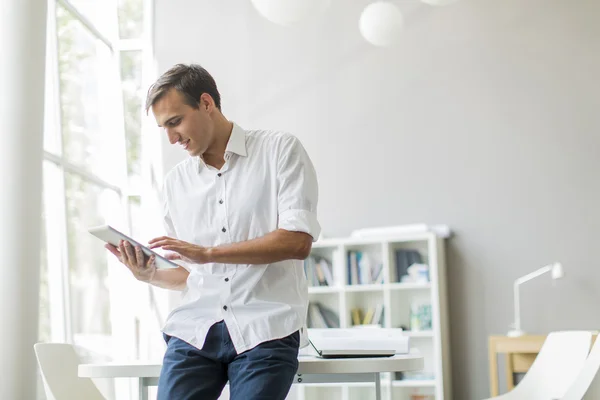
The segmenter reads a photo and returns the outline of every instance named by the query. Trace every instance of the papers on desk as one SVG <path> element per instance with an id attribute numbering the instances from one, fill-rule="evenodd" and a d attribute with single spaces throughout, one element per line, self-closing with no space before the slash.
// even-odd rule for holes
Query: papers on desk
<path id="1" fill-rule="evenodd" d="M 345 329 L 311 329 L 308 329 L 308 337 L 312 345 L 313 350 L 319 355 L 323 357 L 349 357 L 390 356 L 397 354 L 408 354 L 410 349 L 409 344 L 409 337 L 404 335 L 402 329 L 384 328 L 370 328 L 359 329 L 355 328 Z"/>

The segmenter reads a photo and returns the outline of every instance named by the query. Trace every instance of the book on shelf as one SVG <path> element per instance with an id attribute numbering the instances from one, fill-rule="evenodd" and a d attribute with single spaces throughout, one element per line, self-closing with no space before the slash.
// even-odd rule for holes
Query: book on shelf
<path id="1" fill-rule="evenodd" d="M 369 323 L 374 324 L 378 324 L 383 325 L 383 315 L 384 305 L 381 303 L 376 306 L 374 313 L 372 321 Z"/>
<path id="2" fill-rule="evenodd" d="M 354 325 L 360 325 L 362 321 L 362 317 L 361 319 L 362 314 L 362 310 L 359 308 L 354 308 L 350 310 L 351 314 L 351 318 L 353 326 Z"/>
<path id="3" fill-rule="evenodd" d="M 410 329 L 413 331 L 432 331 L 432 310 L 430 302 L 426 301 L 416 301 L 416 300 L 410 303 Z"/>
<path id="4" fill-rule="evenodd" d="M 383 326 L 383 309 L 384 307 L 382 302 L 375 307 L 370 307 L 366 309 L 366 311 L 358 307 L 352 308 L 350 311 L 352 326 L 368 325 L 378 326 L 377 325 Z"/>
<path id="5" fill-rule="evenodd" d="M 356 251 L 352 250 L 347 252 L 347 267 L 348 285 L 367 284 L 372 284 L 383 283 L 383 263 L 379 262 L 375 263 L 369 255 L 368 253 L 361 251 Z"/>
<path id="6" fill-rule="evenodd" d="M 424 260 L 419 251 L 414 249 L 397 249 L 394 254 L 395 258 L 395 266 L 396 282 L 413 282 L 424 283 L 429 282 L 429 269 L 427 265 L 423 264 Z"/>
<path id="7" fill-rule="evenodd" d="M 373 318 L 375 312 L 374 308 L 369 308 L 365 313 L 364 320 L 363 318 L 362 324 L 365 325 L 370 325 Z"/>
<path id="8" fill-rule="evenodd" d="M 307 326 L 310 328 L 340 328 L 340 323 L 339 316 L 332 310 L 318 302 L 310 302 L 308 307 L 307 322 Z"/>
<path id="9" fill-rule="evenodd" d="M 311 256 L 304 260 L 304 269 L 306 278 L 310 286 L 333 286 L 334 282 L 333 283 L 332 267 L 330 261 L 323 257 Z"/>

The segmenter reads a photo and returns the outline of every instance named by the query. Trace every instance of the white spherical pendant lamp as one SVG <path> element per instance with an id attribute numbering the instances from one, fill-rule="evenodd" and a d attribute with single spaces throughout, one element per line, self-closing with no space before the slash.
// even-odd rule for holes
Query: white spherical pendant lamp
<path id="1" fill-rule="evenodd" d="M 251 0 L 254 7 L 263 17 L 272 22 L 284 26 L 290 26 L 297 22 L 308 18 L 312 15 L 316 14 L 324 10 L 329 4 L 331 0 Z"/>
<path id="2" fill-rule="evenodd" d="M 383 1 L 377 1 L 367 6 L 362 13 L 359 22 L 359 28 L 362 35 L 367 41 L 374 45 L 382 47 L 391 46 L 400 36 L 404 24 L 403 16 L 399 9 L 394 4 Z"/>

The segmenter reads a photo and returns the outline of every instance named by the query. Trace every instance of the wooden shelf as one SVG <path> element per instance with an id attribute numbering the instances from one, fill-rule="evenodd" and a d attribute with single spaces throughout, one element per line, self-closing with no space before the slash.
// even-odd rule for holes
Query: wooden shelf
<path id="1" fill-rule="evenodd" d="M 364 284 L 362 285 L 347 285 L 344 287 L 345 291 L 350 292 L 356 292 L 375 291 L 381 291 L 385 288 L 383 284 Z"/>
<path id="2" fill-rule="evenodd" d="M 309 294 L 325 294 L 330 293 L 335 294 L 333 293 L 338 293 L 342 290 L 341 289 L 340 287 L 332 286 L 309 286 L 308 289 Z"/>
<path id="3" fill-rule="evenodd" d="M 388 286 L 390 290 L 405 290 L 426 289 L 431 289 L 431 283 L 391 283 L 386 286 Z"/>

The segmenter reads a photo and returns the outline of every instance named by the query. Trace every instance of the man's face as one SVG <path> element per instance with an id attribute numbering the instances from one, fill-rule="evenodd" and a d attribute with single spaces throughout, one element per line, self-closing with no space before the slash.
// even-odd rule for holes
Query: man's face
<path id="1" fill-rule="evenodd" d="M 163 127 L 168 137 L 171 144 L 179 144 L 192 156 L 200 156 L 206 152 L 213 140 L 213 131 L 214 125 L 210 115 L 210 111 L 213 106 L 210 101 L 210 96 L 206 95 L 200 99 L 199 109 L 195 109 L 184 102 L 184 98 L 177 90 L 172 88 L 164 95 L 152 106 L 152 110 L 159 127 Z"/>

